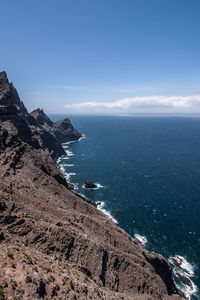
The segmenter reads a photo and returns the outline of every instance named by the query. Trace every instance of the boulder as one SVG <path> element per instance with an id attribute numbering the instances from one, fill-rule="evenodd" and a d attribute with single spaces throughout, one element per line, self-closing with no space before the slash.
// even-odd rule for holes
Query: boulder
<path id="1" fill-rule="evenodd" d="M 86 183 L 85 181 L 84 187 L 89 189 L 93 189 L 97 188 L 97 185 L 92 181 L 87 181 Z"/>

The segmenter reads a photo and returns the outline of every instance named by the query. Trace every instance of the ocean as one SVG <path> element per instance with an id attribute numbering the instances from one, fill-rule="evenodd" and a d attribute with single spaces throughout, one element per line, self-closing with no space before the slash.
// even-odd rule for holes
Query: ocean
<path id="1" fill-rule="evenodd" d="M 70 116 L 72 123 L 84 136 L 79 142 L 75 142 L 63 144 L 66 153 L 65 157 L 60 158 L 59 163 L 67 179 L 74 184 L 76 191 L 95 201 L 100 202 L 98 207 L 133 237 L 137 238 L 144 244 L 147 249 L 163 254 L 172 264 L 176 283 L 185 293 L 189 299 L 200 299 L 200 257 L 200 118 L 196 117 L 138 116 Z M 84 182 L 90 180 L 98 184 L 98 188 L 94 190 L 88 190 L 84 188 Z M 182 275 L 189 280 L 185 285 L 179 280 Z M 52 120 L 57 120 L 66 116 L 51 115 Z"/>

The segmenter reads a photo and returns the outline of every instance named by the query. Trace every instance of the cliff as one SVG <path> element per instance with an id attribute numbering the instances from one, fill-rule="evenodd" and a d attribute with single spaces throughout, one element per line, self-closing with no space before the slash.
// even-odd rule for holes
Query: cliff
<path id="1" fill-rule="evenodd" d="M 64 153 L 60 143 L 73 138 L 77 139 L 81 136 L 72 126 L 69 119 L 54 123 L 46 116 L 42 110 L 37 110 L 29 114 L 13 86 L 9 83 L 5 72 L 0 72 L 0 79 L 0 225 L 0 299 L 37 299 L 41 298 L 50 299 L 125 299 L 179 299 L 178 291 L 173 283 L 171 268 L 163 256 L 146 250 L 138 241 L 132 238 L 123 230 L 116 225 L 106 216 L 96 209 L 95 205 L 81 198 L 70 190 L 66 181 L 55 162 L 58 157 Z"/>
<path id="2" fill-rule="evenodd" d="M 39 125 L 43 127 L 46 131 L 50 132 L 55 138 L 55 139 L 61 143 L 63 143 L 74 140 L 78 140 L 82 136 L 72 125 L 69 119 L 70 118 L 66 118 L 53 123 L 46 115 L 43 110 L 38 108 L 29 114 L 36 120 L 36 121 Z"/>

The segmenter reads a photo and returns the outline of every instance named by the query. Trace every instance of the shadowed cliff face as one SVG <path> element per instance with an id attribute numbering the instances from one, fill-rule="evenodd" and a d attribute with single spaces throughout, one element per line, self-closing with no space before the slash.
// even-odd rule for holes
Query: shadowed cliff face
<path id="1" fill-rule="evenodd" d="M 41 127 L 45 128 L 45 130 L 49 132 L 61 143 L 63 143 L 74 140 L 78 140 L 82 135 L 75 129 L 68 118 L 63 119 L 53 123 L 49 118 L 44 112 L 42 109 L 37 109 L 30 113 L 30 114 L 36 121 Z"/>
<path id="2" fill-rule="evenodd" d="M 76 140 L 81 136 L 72 126 L 68 118 L 54 124 L 40 109 L 28 114 L 16 91 L 8 81 L 4 71 L 0 75 L 0 223 L 0 291 L 4 296 L 13 298 L 17 296 L 21 299 L 34 299 L 48 297 L 58 299 L 173 299 L 180 298 L 172 279 L 171 268 L 166 260 L 160 255 L 148 251 L 137 241 L 131 237 L 98 210 L 92 202 L 86 201 L 68 189 L 68 185 L 54 160 L 64 153 L 60 143 L 64 141 L 64 137 L 71 139 L 74 135 Z"/>

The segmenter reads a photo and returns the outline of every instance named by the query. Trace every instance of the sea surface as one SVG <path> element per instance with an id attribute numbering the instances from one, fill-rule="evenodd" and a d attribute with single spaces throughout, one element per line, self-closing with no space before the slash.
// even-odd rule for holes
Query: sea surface
<path id="1" fill-rule="evenodd" d="M 173 263 L 174 277 L 177 284 L 186 294 L 189 299 L 200 299 L 200 250 L 200 117 L 162 117 L 107 116 L 70 116 L 73 126 L 86 136 L 78 142 L 63 144 L 67 156 L 60 158 L 59 163 L 67 179 L 74 184 L 77 191 L 87 197 L 100 202 L 99 208 L 116 222 L 132 236 L 138 238 L 148 249 L 162 254 Z M 98 190 L 88 190 L 84 188 L 84 181 L 92 180 L 98 184 Z M 191 285 L 183 285 L 178 278 L 177 273 L 186 276 L 190 281 Z M 52 119 L 57 120 L 66 116 L 52 115 Z"/>

